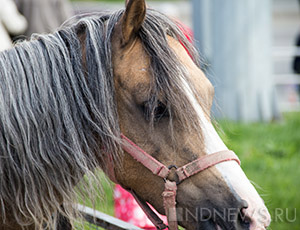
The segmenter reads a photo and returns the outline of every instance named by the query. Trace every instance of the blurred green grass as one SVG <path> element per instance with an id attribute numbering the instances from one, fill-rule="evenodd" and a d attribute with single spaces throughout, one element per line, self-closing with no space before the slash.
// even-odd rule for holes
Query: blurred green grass
<path id="1" fill-rule="evenodd" d="M 237 153 L 242 162 L 241 166 L 249 179 L 255 183 L 257 190 L 263 198 L 271 214 L 273 220 L 270 229 L 275 230 L 279 230 L 300 229 L 300 198 L 299 194 L 300 184 L 300 113 L 289 113 L 284 115 L 283 119 L 279 122 L 269 123 L 260 123 L 246 124 L 227 121 L 218 121 L 218 132 L 228 147 Z M 104 199 L 96 204 L 97 209 L 113 216 L 113 202 L 112 191 L 113 185 L 105 179 L 103 179 Z M 105 178 L 102 173 L 101 177 Z"/>

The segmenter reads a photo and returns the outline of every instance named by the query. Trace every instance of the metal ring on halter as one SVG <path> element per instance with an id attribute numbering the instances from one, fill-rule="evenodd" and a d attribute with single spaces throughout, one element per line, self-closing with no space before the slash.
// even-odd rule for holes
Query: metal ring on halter
<path id="1" fill-rule="evenodd" d="M 170 170 L 173 168 L 177 169 L 179 168 L 175 165 L 169 165 L 168 168 Z"/>
<path id="2" fill-rule="evenodd" d="M 170 170 L 173 168 L 176 170 L 179 168 L 175 165 L 169 165 L 167 168 Z M 177 174 L 176 172 L 176 175 L 177 179 L 175 180 L 176 184 L 176 185 L 180 184 L 181 180 L 180 182 Z M 163 179 L 166 184 L 167 178 L 169 175 L 169 174 L 164 178 Z"/>

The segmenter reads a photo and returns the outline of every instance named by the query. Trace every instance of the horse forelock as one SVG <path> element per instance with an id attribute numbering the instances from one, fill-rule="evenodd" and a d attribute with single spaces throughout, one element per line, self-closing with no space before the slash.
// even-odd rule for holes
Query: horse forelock
<path id="1" fill-rule="evenodd" d="M 20 43 L 13 49 L 0 53 L 0 189 L 0 220 L 5 221 L 8 212 L 21 225 L 35 224 L 36 229 L 45 229 L 45 222 L 50 229 L 56 224 L 57 214 L 61 213 L 70 218 L 74 217 L 73 209 L 71 204 L 81 191 L 83 196 L 88 190 L 88 196 L 97 194 L 98 185 L 92 184 L 98 181 L 90 179 L 95 177 L 94 170 L 99 164 L 105 172 L 107 156 L 117 161 L 120 157 L 119 130 L 119 123 L 114 99 L 113 68 L 111 61 L 111 38 L 115 24 L 120 20 L 123 10 L 112 13 L 107 13 L 94 16 L 83 17 L 74 25 L 63 28 L 53 34 L 47 35 L 35 35 L 31 40 Z M 151 68 L 155 82 L 153 86 L 154 104 L 158 100 L 156 96 L 163 91 L 168 101 L 168 105 L 174 107 L 177 114 L 185 125 L 197 125 L 197 120 L 193 115 L 192 106 L 188 107 L 188 98 L 183 96 L 184 92 L 182 81 L 186 74 L 184 67 L 178 64 L 178 60 L 167 44 L 167 36 L 171 36 L 183 43 L 195 60 L 199 60 L 196 52 L 173 21 L 153 10 L 148 10 L 145 22 L 140 31 L 139 36 L 146 51 L 151 56 Z M 78 36 L 78 28 L 84 29 L 85 37 L 85 54 L 81 53 L 82 45 Z M 82 182 L 75 191 L 73 186 L 80 181 Z M 84 173 L 90 176 L 82 180 Z M 83 55 L 86 65 L 83 69 Z"/>
<path id="2" fill-rule="evenodd" d="M 140 38 L 144 48 L 149 55 L 150 59 L 150 70 L 151 68 L 154 83 L 151 90 L 153 106 L 148 106 L 154 109 L 162 94 L 166 102 L 170 117 L 170 132 L 172 133 L 173 124 L 172 121 L 172 117 L 176 117 L 181 122 L 181 126 L 188 130 L 190 129 L 197 130 L 200 124 L 195 110 L 190 100 L 190 96 L 193 95 L 197 100 L 201 106 L 206 107 L 205 102 L 194 87 L 188 71 L 180 59 L 174 51 L 174 47 L 171 48 L 169 38 L 171 37 L 180 43 L 185 48 L 196 65 L 200 68 L 200 58 L 197 50 L 187 38 L 176 21 L 170 19 L 166 16 L 154 10 L 149 9 L 147 12 L 146 18 L 142 27 L 139 33 L 139 38 Z M 198 132 L 200 138 L 202 139 L 201 132 Z M 154 118 L 150 118 L 153 122 Z M 187 91 L 187 87 L 190 92 Z"/>

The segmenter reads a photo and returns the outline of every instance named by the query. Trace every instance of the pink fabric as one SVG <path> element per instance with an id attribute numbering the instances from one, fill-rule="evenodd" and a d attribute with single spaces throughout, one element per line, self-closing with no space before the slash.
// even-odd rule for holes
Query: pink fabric
<path id="1" fill-rule="evenodd" d="M 189 41 L 192 43 L 193 43 L 194 35 L 192 29 L 178 21 L 176 21 L 177 25 L 186 37 L 188 40 Z"/>
<path id="2" fill-rule="evenodd" d="M 190 43 L 193 43 L 194 37 L 193 31 L 190 28 L 178 21 L 176 21 L 177 25 L 183 33 Z M 190 57 L 191 55 L 188 50 L 184 45 L 182 42 L 180 42 L 183 46 L 189 55 Z"/>
<path id="3" fill-rule="evenodd" d="M 147 217 L 137 203 L 131 194 L 124 189 L 119 185 L 116 185 L 114 192 L 114 197 L 115 203 L 114 207 L 115 211 L 115 216 L 120 219 L 124 221 L 132 224 L 138 227 L 149 230 L 151 229 L 155 230 L 155 226 L 152 223 Z M 157 215 L 163 220 L 166 225 L 167 221 L 166 217 L 159 214 L 152 208 Z"/>

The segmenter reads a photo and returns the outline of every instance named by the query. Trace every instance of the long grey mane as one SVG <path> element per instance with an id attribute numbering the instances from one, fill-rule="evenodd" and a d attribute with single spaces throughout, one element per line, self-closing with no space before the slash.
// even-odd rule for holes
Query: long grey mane
<path id="1" fill-rule="evenodd" d="M 113 68 L 111 60 L 111 39 L 114 27 L 122 15 L 123 10 L 112 13 L 104 13 L 80 18 L 75 24 L 62 28 L 53 34 L 45 35 L 34 35 L 31 40 L 20 43 L 10 50 L 0 53 L 0 215 L 0 219 L 4 220 L 11 214 L 20 225 L 25 225 L 35 224 L 36 229 L 55 229 L 58 213 L 72 219 L 74 213 L 71 205 L 79 192 L 96 188 L 89 179 L 82 180 L 83 175 L 90 175 L 86 178 L 94 178 L 94 168 L 100 167 L 105 171 L 107 170 L 105 162 L 109 159 L 118 161 L 121 156 L 119 122 L 114 99 Z M 170 104 L 180 107 L 186 104 L 180 92 L 180 81 L 177 75 L 185 71 L 178 66 L 178 61 L 171 50 L 167 46 L 167 34 L 181 41 L 188 49 L 194 60 L 198 60 L 196 53 L 174 22 L 162 15 L 152 10 L 148 10 L 147 17 L 139 35 L 147 52 L 150 56 L 152 69 L 155 80 L 154 95 L 160 91 L 165 90 Z M 80 34 L 84 34 L 85 55 L 82 51 Z M 80 191 L 73 189 L 77 183 L 81 183 Z M 183 120 L 191 120 L 187 113 Z M 84 58 L 87 66 L 82 65 Z M 153 104 L 157 103 L 155 98 Z"/>

